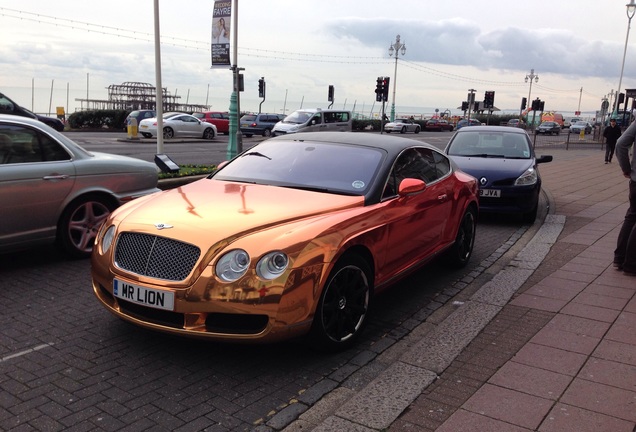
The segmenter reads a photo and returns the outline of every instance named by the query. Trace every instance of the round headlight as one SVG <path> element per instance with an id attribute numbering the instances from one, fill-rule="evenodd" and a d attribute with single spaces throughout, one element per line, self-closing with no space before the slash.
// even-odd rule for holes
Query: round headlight
<path id="1" fill-rule="evenodd" d="M 244 275 L 248 269 L 250 264 L 250 258 L 247 252 L 241 249 L 237 249 L 229 252 L 222 256 L 218 261 L 216 265 L 216 275 L 222 280 L 229 282 L 235 281 Z"/>
<path id="2" fill-rule="evenodd" d="M 266 280 L 274 279 L 282 274 L 287 268 L 289 261 L 288 256 L 284 253 L 280 251 L 275 251 L 267 254 L 259 260 L 256 269 L 258 276 Z"/>
<path id="3" fill-rule="evenodd" d="M 106 231 L 103 236 L 102 241 L 101 247 L 102 253 L 107 253 L 113 242 L 115 234 L 115 228 L 112 224 Z"/>

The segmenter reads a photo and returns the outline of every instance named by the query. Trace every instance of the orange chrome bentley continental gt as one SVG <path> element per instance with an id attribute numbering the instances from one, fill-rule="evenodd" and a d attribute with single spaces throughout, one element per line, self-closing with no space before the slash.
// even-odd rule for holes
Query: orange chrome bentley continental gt
<path id="1" fill-rule="evenodd" d="M 323 348 L 339 349 L 351 345 L 364 328 L 373 295 L 441 253 L 454 265 L 464 266 L 472 254 L 478 208 L 476 179 L 460 171 L 444 153 L 422 142 L 384 135 L 344 132 L 323 132 L 288 135 L 266 140 L 238 155 L 210 176 L 181 187 L 139 199 L 114 211 L 100 230 L 92 257 L 93 291 L 101 303 L 115 315 L 137 325 L 174 334 L 235 341 L 273 341 L 308 334 Z"/>

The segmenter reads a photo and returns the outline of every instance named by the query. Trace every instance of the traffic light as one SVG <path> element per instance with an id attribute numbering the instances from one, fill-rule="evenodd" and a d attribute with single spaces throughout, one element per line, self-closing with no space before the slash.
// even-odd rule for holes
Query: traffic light
<path id="1" fill-rule="evenodd" d="M 533 111 L 537 111 L 540 110 L 540 104 L 541 102 L 538 98 L 534 100 L 533 99 L 531 107 Z"/>
<path id="2" fill-rule="evenodd" d="M 259 80 L 259 88 L 258 86 L 259 92 L 259 97 L 261 98 L 265 98 L 266 92 L 266 86 L 265 82 L 264 77 L 261 77 Z"/>
<path id="3" fill-rule="evenodd" d="M 545 111 L 544 110 L 545 101 L 540 101 L 539 105 L 539 109 L 537 110 L 541 111 Z"/>
<path id="4" fill-rule="evenodd" d="M 467 101 L 463 101 L 461 106 L 461 110 L 463 111 L 467 111 L 469 106 L 469 103 Z"/>
<path id="5" fill-rule="evenodd" d="M 385 103 L 388 99 L 388 97 L 390 78 L 388 77 L 384 77 L 383 82 L 383 86 L 382 90 L 383 100 Z"/>
<path id="6" fill-rule="evenodd" d="M 618 105 L 619 105 L 623 103 L 625 99 L 625 94 L 623 93 L 619 93 L 618 98 L 618 103 L 617 101 Z"/>
<path id="7" fill-rule="evenodd" d="M 333 85 L 329 85 L 328 92 L 328 100 L 329 102 L 333 102 L 334 100 L 334 87 Z"/>
<path id="8" fill-rule="evenodd" d="M 378 77 L 376 81 L 376 91 L 375 89 L 376 96 L 376 100 L 377 102 L 381 102 L 383 97 L 383 77 Z"/>
<path id="9" fill-rule="evenodd" d="M 495 92 L 493 91 L 486 91 L 484 97 L 484 108 L 488 109 L 494 107 L 494 102 Z"/>
<path id="10" fill-rule="evenodd" d="M 526 108 L 527 104 L 527 98 L 525 97 L 522 98 L 521 106 L 521 110 L 524 110 Z"/>

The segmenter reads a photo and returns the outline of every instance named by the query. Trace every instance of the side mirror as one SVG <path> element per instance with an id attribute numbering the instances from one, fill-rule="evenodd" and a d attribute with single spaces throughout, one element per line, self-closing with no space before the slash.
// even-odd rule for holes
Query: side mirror
<path id="1" fill-rule="evenodd" d="M 541 155 L 540 157 L 536 159 L 537 164 L 543 163 L 547 163 L 553 161 L 553 156 L 551 155 Z"/>
<path id="2" fill-rule="evenodd" d="M 403 196 L 423 191 L 426 187 L 426 183 L 420 179 L 410 178 L 406 178 L 401 181 L 399 187 L 398 192 L 399 196 Z"/>

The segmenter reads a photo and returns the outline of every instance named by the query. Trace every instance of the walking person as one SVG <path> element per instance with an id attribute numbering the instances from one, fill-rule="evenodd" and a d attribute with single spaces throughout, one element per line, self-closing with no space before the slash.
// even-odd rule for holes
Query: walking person
<path id="1" fill-rule="evenodd" d="M 620 127 L 616 123 L 616 119 L 610 119 L 610 125 L 604 130 L 603 134 L 606 140 L 605 164 L 611 163 L 615 150 L 615 147 L 618 139 L 621 135 L 621 131 Z"/>
<path id="2" fill-rule="evenodd" d="M 617 240 L 617 247 L 614 253 L 614 267 L 631 276 L 636 276 L 636 151 L 634 151 L 630 161 L 629 151 L 634 145 L 636 138 L 636 121 L 629 126 L 625 132 L 618 140 L 616 146 L 616 156 L 621 170 L 625 178 L 629 179 L 629 207 L 626 213 L 624 221 Z"/>

